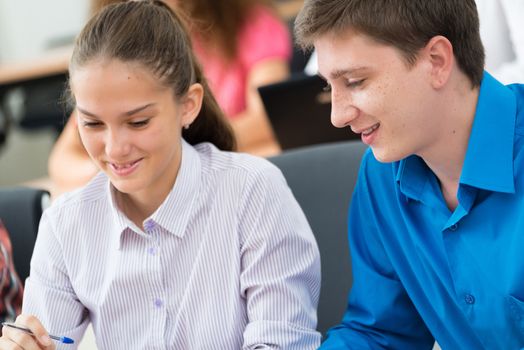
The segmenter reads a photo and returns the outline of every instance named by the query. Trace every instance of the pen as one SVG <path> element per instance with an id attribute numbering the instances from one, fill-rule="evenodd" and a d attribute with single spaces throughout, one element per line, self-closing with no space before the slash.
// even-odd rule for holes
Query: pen
<path id="1" fill-rule="evenodd" d="M 16 329 L 24 332 L 34 337 L 35 336 L 31 330 L 27 328 L 19 326 L 16 325 L 11 323 L 3 322 L 2 325 L 3 326 Z M 73 344 L 74 340 L 70 338 L 62 336 L 59 336 L 49 335 L 50 338 L 65 344 Z"/>

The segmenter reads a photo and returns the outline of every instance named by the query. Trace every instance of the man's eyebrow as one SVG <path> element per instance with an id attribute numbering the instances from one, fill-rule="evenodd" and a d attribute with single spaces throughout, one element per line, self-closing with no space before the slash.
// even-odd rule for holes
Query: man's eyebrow
<path id="1" fill-rule="evenodd" d="M 360 71 L 364 71 L 368 69 L 368 67 L 355 67 L 357 68 L 346 69 L 342 69 L 336 70 L 330 73 L 329 75 L 332 80 L 335 80 L 341 77 L 341 76 L 355 74 L 355 73 L 359 73 Z M 327 81 L 327 79 L 320 72 L 316 72 L 318 76 L 325 81 Z"/>
<path id="2" fill-rule="evenodd" d="M 124 112 L 123 115 L 127 116 L 131 116 L 137 113 L 155 105 L 155 103 L 148 103 L 148 104 L 135 108 L 129 111 Z M 76 107 L 81 113 L 94 118 L 100 118 L 97 115 L 84 109 L 84 108 L 78 106 Z"/>

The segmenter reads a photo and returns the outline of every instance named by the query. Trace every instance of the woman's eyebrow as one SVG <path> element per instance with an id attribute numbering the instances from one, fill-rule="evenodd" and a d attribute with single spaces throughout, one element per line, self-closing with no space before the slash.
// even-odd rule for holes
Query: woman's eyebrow
<path id="1" fill-rule="evenodd" d="M 155 105 L 157 104 L 153 103 L 149 103 L 142 106 L 133 109 L 129 111 L 124 112 L 123 115 L 127 116 L 131 116 L 137 113 Z M 81 113 L 94 118 L 100 118 L 95 114 L 93 113 L 88 111 L 82 107 L 77 106 L 76 108 L 77 108 Z"/>

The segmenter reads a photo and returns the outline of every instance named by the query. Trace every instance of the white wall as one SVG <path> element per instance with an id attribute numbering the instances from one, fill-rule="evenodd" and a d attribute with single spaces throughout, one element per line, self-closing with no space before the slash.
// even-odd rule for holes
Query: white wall
<path id="1" fill-rule="evenodd" d="M 36 56 L 45 50 L 49 41 L 60 37 L 76 35 L 86 20 L 89 6 L 88 0 L 0 0 L 0 62 L 30 58 Z"/>
<path id="2" fill-rule="evenodd" d="M 88 17 L 89 0 L 0 0 L 0 64 L 7 62 L 34 59 L 44 52 L 50 41 L 63 37 L 74 37 L 80 30 Z M 47 159 L 56 135 L 53 130 L 23 131 L 12 128 L 6 143 L 0 150 L 0 186 L 18 184 L 26 181 L 47 175 Z"/>

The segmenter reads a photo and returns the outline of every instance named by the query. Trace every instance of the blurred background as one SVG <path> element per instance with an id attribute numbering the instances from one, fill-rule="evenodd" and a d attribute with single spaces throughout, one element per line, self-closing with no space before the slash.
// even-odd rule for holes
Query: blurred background
<path id="1" fill-rule="evenodd" d="M 89 14 L 89 0 L 47 0 L 43 1 L 29 0 L 16 1 L 8 0 L 0 0 L 0 65 L 0 69 L 11 70 L 14 65 L 35 59 L 45 55 L 53 55 L 70 44 L 85 22 Z M 58 132 L 54 126 L 22 128 L 11 122 L 12 126 L 0 125 L 0 185 L 8 185 L 22 183 L 26 181 L 45 176 L 47 172 L 47 158 Z M 16 109 L 25 97 L 14 91 L 11 96 L 6 96 L 7 92 L 0 90 L 1 105 L 11 104 L 10 108 Z M 3 132 L 9 126 L 9 133 L 2 144 Z M 5 124 L 5 118 L 0 118 L 0 123 Z M 5 108 L 1 108 L 0 113 L 6 113 Z"/>

